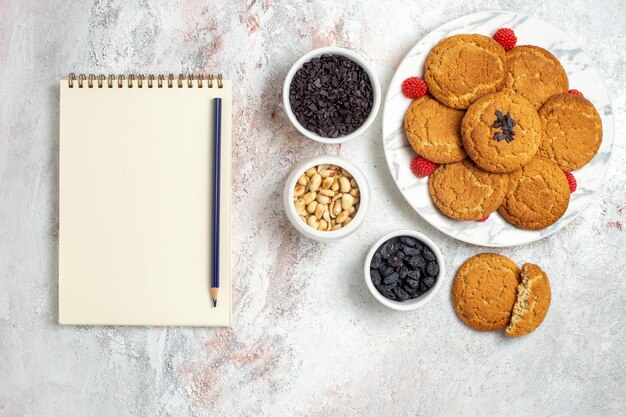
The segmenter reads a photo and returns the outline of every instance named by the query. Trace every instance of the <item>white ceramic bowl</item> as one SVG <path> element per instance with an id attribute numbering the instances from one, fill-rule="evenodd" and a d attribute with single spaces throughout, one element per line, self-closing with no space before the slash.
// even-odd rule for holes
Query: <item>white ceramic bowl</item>
<path id="1" fill-rule="evenodd" d="M 283 88 L 283 101 L 285 110 L 290 121 L 297 130 L 305 136 L 311 139 L 322 143 L 335 144 L 346 142 L 362 134 L 373 122 L 379 110 L 381 98 L 381 88 L 376 74 L 370 64 L 357 54 L 347 49 L 334 47 L 325 47 L 311 51 L 303 56 L 297 61 L 293 65 L 286 76 Z M 328 138 L 320 136 L 304 128 L 298 121 L 291 109 L 289 94 L 290 86 L 295 73 L 307 62 L 314 58 L 325 54 L 345 56 L 356 62 L 365 70 L 369 77 L 372 85 L 373 99 L 373 105 L 369 116 L 359 128 L 350 134 L 336 138 Z"/>
<path id="2" fill-rule="evenodd" d="M 410 230 L 398 230 L 385 235 L 376 242 L 371 248 L 366 257 L 364 267 L 364 276 L 366 285 L 373 296 L 382 304 L 392 309 L 402 311 L 407 311 L 414 310 L 426 304 L 432 299 L 439 289 L 445 276 L 445 265 L 440 251 L 436 245 L 428 238 L 424 235 L 418 232 Z M 439 273 L 436 279 L 435 285 L 422 295 L 414 299 L 401 302 L 388 299 L 377 290 L 372 282 L 370 274 L 370 264 L 374 254 L 379 247 L 389 239 L 400 236 L 409 236 L 415 238 L 420 241 L 431 249 L 435 255 L 439 266 Z"/>
<path id="3" fill-rule="evenodd" d="M 284 205 L 287 216 L 294 227 L 302 234 L 312 239 L 322 242 L 336 241 L 349 235 L 355 231 L 362 223 L 366 215 L 369 205 L 370 194 L 368 182 L 360 169 L 355 165 L 340 157 L 331 155 L 323 155 L 310 158 L 300 163 L 291 173 L 285 185 L 283 196 Z M 352 221 L 346 226 L 336 231 L 319 231 L 309 226 L 302 221 L 297 213 L 293 199 L 293 194 L 298 178 L 306 171 L 310 168 L 320 164 L 333 164 L 345 169 L 351 174 L 357 183 L 360 191 L 360 205 L 354 216 Z"/>

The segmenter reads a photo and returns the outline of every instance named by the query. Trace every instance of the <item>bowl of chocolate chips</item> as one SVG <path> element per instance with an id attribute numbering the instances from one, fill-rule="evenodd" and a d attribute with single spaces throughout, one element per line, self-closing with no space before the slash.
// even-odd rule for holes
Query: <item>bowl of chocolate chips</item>
<path id="1" fill-rule="evenodd" d="M 372 295 L 382 304 L 392 309 L 403 311 L 413 310 L 422 306 L 432 299 L 440 287 L 445 273 L 443 259 L 440 251 L 432 241 L 421 233 L 410 230 L 400 230 L 385 235 L 373 245 L 366 257 L 364 268 L 365 282 Z"/>
<path id="2" fill-rule="evenodd" d="M 293 126 L 306 137 L 322 143 L 337 144 L 348 141 L 362 134 L 373 122 L 379 109 L 381 98 L 380 86 L 376 75 L 370 64 L 357 54 L 347 49 L 332 47 L 327 47 L 314 50 L 301 57 L 291 68 L 286 77 L 283 89 L 283 100 L 286 113 Z"/>

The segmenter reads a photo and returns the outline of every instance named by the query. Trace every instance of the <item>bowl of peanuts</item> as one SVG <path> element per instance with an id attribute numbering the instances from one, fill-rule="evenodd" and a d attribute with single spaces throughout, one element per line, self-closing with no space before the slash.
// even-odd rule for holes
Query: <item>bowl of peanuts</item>
<path id="1" fill-rule="evenodd" d="M 326 155 L 307 159 L 298 165 L 292 172 L 287 181 L 284 191 L 284 200 L 285 210 L 290 221 L 295 228 L 304 235 L 312 239 L 323 242 L 332 241 L 348 236 L 358 228 L 364 219 L 369 203 L 369 187 L 364 175 L 357 166 L 338 156 Z"/>

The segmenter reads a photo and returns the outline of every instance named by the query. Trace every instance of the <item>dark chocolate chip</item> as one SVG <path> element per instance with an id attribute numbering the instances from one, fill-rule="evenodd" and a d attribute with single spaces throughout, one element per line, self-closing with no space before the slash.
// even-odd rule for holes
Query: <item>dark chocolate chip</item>
<path id="1" fill-rule="evenodd" d="M 335 55 L 322 55 L 306 63 L 296 72 L 290 86 L 289 96 L 292 111 L 301 125 L 307 129 L 323 137 L 335 137 L 344 136 L 351 133 L 360 127 L 368 117 L 373 105 L 373 88 L 367 72 L 354 61 L 346 57 Z"/>

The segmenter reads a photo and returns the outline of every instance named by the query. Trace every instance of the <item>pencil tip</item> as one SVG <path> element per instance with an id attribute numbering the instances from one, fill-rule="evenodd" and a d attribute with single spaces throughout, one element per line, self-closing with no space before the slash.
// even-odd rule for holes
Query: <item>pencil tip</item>
<path id="1" fill-rule="evenodd" d="M 213 302 L 214 307 L 217 307 L 217 299 L 214 299 Z"/>

